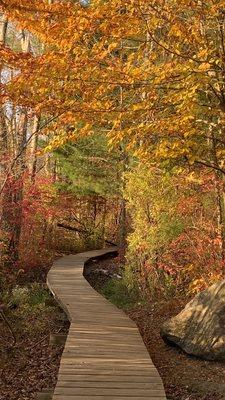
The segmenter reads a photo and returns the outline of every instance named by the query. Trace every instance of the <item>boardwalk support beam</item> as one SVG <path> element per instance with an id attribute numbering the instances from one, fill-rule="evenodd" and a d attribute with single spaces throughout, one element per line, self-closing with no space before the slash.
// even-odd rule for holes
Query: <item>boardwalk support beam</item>
<path id="1" fill-rule="evenodd" d="M 36 394 L 36 396 L 35 400 L 52 400 L 53 396 L 54 390 L 49 390 L 51 391 L 43 391 Z"/>
<path id="2" fill-rule="evenodd" d="M 50 337 L 50 342 L 49 340 L 50 345 L 56 346 L 60 346 L 65 344 L 67 337 L 67 335 L 65 334 L 52 334 L 51 332 Z"/>

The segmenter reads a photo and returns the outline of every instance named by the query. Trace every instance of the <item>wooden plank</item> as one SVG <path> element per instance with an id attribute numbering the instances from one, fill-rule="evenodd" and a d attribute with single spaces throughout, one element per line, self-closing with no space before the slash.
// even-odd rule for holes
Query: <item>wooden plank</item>
<path id="1" fill-rule="evenodd" d="M 110 358 L 110 356 L 105 359 L 102 359 L 97 356 L 88 358 L 89 357 L 83 357 L 75 356 L 77 357 L 72 356 L 70 357 L 66 355 L 64 357 L 64 354 L 60 363 L 65 364 L 70 365 L 68 364 L 77 365 L 104 365 L 102 366 L 109 364 L 112 366 L 116 367 L 123 366 L 129 367 L 130 366 L 135 368 L 139 366 L 139 367 L 148 369 L 149 367 L 150 360 L 145 360 L 138 358 L 138 359 L 134 357 L 132 359 L 116 358 Z"/>
<path id="2" fill-rule="evenodd" d="M 97 368 L 93 368 L 87 367 L 88 368 L 79 367 L 81 368 L 76 368 L 65 366 L 61 366 L 59 373 L 59 375 L 63 375 L 65 374 L 72 375 L 70 374 L 85 375 L 87 376 L 92 375 L 99 375 L 120 376 L 145 376 L 150 378 L 153 377 L 159 377 L 159 375 L 156 369 L 154 368 L 146 370 L 147 369 L 143 370 L 140 369 L 138 370 L 134 368 L 130 369 L 124 367 L 122 368 L 112 368 L 114 367 L 109 368 L 108 366 L 103 368 L 95 367 Z"/>
<path id="3" fill-rule="evenodd" d="M 107 346 L 110 344 L 113 346 L 117 346 L 121 348 L 127 347 L 131 348 L 135 348 L 138 349 L 143 346 L 143 343 L 136 341 L 137 337 L 134 337 L 132 341 L 134 343 L 130 343 L 126 341 L 123 341 L 124 339 L 123 335 L 121 341 L 121 336 L 117 337 L 116 335 L 108 337 L 103 336 L 103 337 L 96 336 L 92 334 L 85 333 L 85 336 L 84 338 L 83 336 L 84 334 L 74 335 L 69 334 L 67 337 L 67 344 L 70 345 L 80 346 L 84 345 L 85 346 L 89 345 L 94 346 Z"/>
<path id="4" fill-rule="evenodd" d="M 160 382 L 161 385 L 161 378 L 159 376 L 157 380 L 155 376 L 143 376 L 132 374 L 134 375 L 108 375 L 103 373 L 102 375 L 95 372 L 95 374 L 93 375 L 85 375 L 74 373 L 76 374 L 71 374 L 61 373 L 59 374 L 60 382 L 71 382 L 69 381 L 78 382 L 111 382 L 117 382 L 115 383 L 121 382 L 125 383 L 127 382 L 132 383 L 134 382 L 139 383 L 146 382 L 151 383 L 155 383 Z"/>
<path id="5" fill-rule="evenodd" d="M 161 378 L 151 360 L 136 325 L 123 312 L 110 303 L 91 287 L 83 276 L 84 263 L 90 258 L 95 258 L 116 250 L 112 248 L 66 256 L 55 262 L 48 275 L 47 283 L 50 289 L 62 307 L 67 313 L 71 323 L 60 365 L 58 380 L 52 400 L 126 400 L 130 399 L 137 400 L 166 400 L 165 394 Z"/>
<path id="6" fill-rule="evenodd" d="M 63 352 L 63 358 L 68 359 L 74 360 L 74 358 L 78 358 L 83 360 L 92 361 L 93 359 L 96 360 L 97 358 L 104 363 L 108 361 L 123 364 L 132 361 L 135 356 L 134 352 L 132 353 L 127 353 L 121 354 L 117 352 L 115 355 L 113 352 L 107 353 L 109 352 L 103 352 L 97 351 L 94 353 L 92 352 L 88 349 L 86 353 L 82 350 L 81 352 L 68 350 Z M 143 355 L 143 358 L 139 358 L 140 362 L 141 363 L 146 361 L 149 363 L 150 361 L 151 360 Z M 120 358 L 117 357 L 120 356 Z"/>
<path id="7" fill-rule="evenodd" d="M 147 360 L 148 364 L 150 362 L 150 358 L 148 354 L 147 355 L 144 349 L 139 347 L 139 348 L 134 350 L 118 348 L 113 348 L 105 346 L 105 348 L 101 347 L 101 344 L 97 347 L 91 347 L 84 346 L 82 349 L 80 346 L 76 347 L 66 344 L 66 347 L 63 354 L 69 357 L 74 354 L 79 357 L 85 357 L 86 354 L 89 358 L 90 356 L 95 357 L 100 354 L 105 355 L 108 357 L 114 356 L 115 359 L 123 359 L 127 357 L 129 360 L 130 356 L 133 360 L 134 356 L 134 352 L 136 357 L 137 353 L 138 355 L 139 360 Z"/>
<path id="8" fill-rule="evenodd" d="M 80 381 L 70 380 L 70 381 L 61 378 L 59 383 L 58 384 L 58 388 L 92 388 L 117 389 L 145 389 L 152 390 L 150 389 L 158 390 L 162 390 L 162 386 L 161 382 L 135 382 L 128 381 L 130 382 L 118 381 L 120 382 L 112 381 L 97 381 L 99 380 L 93 381 Z"/>
<path id="9" fill-rule="evenodd" d="M 132 397 L 126 396 L 122 396 L 124 397 L 111 395 L 107 396 L 105 395 L 99 396 L 91 395 L 85 396 L 63 395 L 63 396 L 60 394 L 54 394 L 54 395 L 53 399 L 56 400 L 130 400 L 128 399 Z M 152 400 L 165 400 L 165 397 L 163 396 L 156 396 L 153 395 L 145 397 L 136 396 L 132 399 L 139 400 L 147 400 L 145 399 Z"/>
<path id="10" fill-rule="evenodd" d="M 67 339 L 66 348 L 67 350 L 78 351 L 83 349 L 87 349 L 90 352 L 94 353 L 100 351 L 106 351 L 110 354 L 112 351 L 115 355 L 117 351 L 123 354 L 124 352 L 131 353 L 136 351 L 138 355 L 142 354 L 148 356 L 148 360 L 150 358 L 141 344 L 135 343 L 135 339 L 131 342 L 119 341 L 114 341 L 113 338 L 109 339 L 95 340 L 92 337 L 87 340 L 83 341 L 82 339 L 74 339 L 70 337 Z M 87 342 L 89 344 L 87 347 Z"/>
<path id="11" fill-rule="evenodd" d="M 115 328 L 115 327 L 108 325 L 100 326 L 102 325 L 96 326 L 96 324 L 94 322 L 94 315 L 92 324 L 88 325 L 88 327 L 82 324 L 80 325 L 76 324 L 72 324 L 70 330 L 74 330 L 73 329 L 79 332 L 79 330 L 85 331 L 86 330 L 90 331 L 92 330 L 100 332 L 108 332 L 115 331 L 116 333 L 120 332 L 129 334 L 129 333 L 133 332 L 140 336 L 139 332 L 138 332 L 137 328 L 134 324 L 134 322 L 132 327 L 123 327 L 119 326 Z"/>
<path id="12" fill-rule="evenodd" d="M 162 396 L 164 395 L 164 391 L 161 387 L 161 389 L 135 389 L 131 388 L 131 389 L 127 388 L 123 389 L 109 388 L 108 389 L 104 388 L 78 388 L 64 387 L 62 388 L 57 385 L 54 394 L 82 396 L 86 396 L 91 394 L 93 396 L 126 396 L 130 398 L 136 398 L 137 396 L 148 397 L 152 395 L 153 396 Z"/>
<path id="13" fill-rule="evenodd" d="M 102 366 L 102 368 L 97 365 L 87 365 L 86 368 L 82 366 L 75 368 L 73 366 L 69 365 L 69 366 L 64 364 L 60 369 L 59 373 L 61 374 L 74 375 L 98 375 L 127 376 L 131 376 L 135 375 L 136 376 L 159 377 L 159 374 L 157 370 L 152 368 L 153 369 L 136 370 L 133 368 L 122 367 L 118 368 L 112 367 L 114 366 L 107 365 L 103 368 Z"/>

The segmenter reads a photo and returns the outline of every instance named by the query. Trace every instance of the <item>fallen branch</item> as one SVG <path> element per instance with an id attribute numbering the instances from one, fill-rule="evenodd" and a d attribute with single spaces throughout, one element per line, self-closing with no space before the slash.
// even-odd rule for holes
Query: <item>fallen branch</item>
<path id="1" fill-rule="evenodd" d="M 88 233 L 90 236 L 90 232 L 87 231 L 83 229 L 79 228 L 73 227 L 64 223 L 57 223 L 57 226 L 63 228 L 67 230 L 73 231 L 87 235 Z"/>
<path id="2" fill-rule="evenodd" d="M 83 234 L 87 236 L 87 235 L 91 236 L 92 234 L 92 233 L 86 230 L 80 228 L 74 227 L 71 226 L 64 223 L 57 223 L 57 226 L 68 230 L 77 232 Z M 106 239 L 105 238 L 105 243 L 106 243 L 113 246 L 117 246 L 118 245 L 114 243 Z"/>

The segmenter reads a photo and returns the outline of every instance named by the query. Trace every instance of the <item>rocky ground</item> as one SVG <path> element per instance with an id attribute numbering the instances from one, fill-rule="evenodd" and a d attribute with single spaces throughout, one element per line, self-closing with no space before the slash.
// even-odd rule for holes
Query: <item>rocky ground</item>
<path id="1" fill-rule="evenodd" d="M 129 315 L 137 324 L 144 341 L 153 361 L 157 368 L 163 380 L 165 387 L 168 400 L 217 400 L 221 399 L 225 400 L 225 363 L 200 360 L 189 356 L 177 348 L 167 344 L 161 339 L 160 332 L 160 328 L 165 320 L 172 316 L 177 314 L 184 306 L 185 302 L 178 299 L 174 299 L 170 301 L 157 302 L 146 305 L 140 305 L 126 309 L 126 311 Z M 119 273 L 117 260 L 112 259 L 93 262 L 86 267 L 85 275 L 93 287 L 100 291 L 109 293 L 104 289 L 108 284 L 112 277 L 119 279 Z M 116 299 L 117 306 L 120 299 Z"/>

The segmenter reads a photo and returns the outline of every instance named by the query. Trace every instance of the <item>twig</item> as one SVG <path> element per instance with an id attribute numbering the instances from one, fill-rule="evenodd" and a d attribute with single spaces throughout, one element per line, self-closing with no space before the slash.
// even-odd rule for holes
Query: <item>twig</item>
<path id="1" fill-rule="evenodd" d="M 0 314 L 3 320 L 7 326 L 11 334 L 13 339 L 13 343 L 12 343 L 11 347 L 14 347 L 16 345 L 17 341 L 17 339 L 13 330 L 5 314 L 2 310 L 0 310 Z"/>

